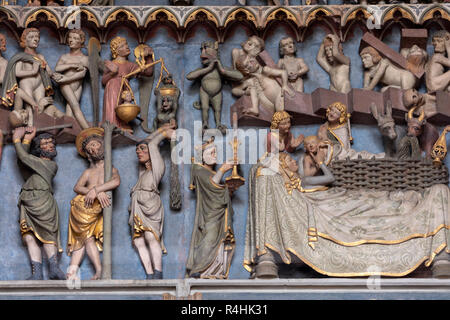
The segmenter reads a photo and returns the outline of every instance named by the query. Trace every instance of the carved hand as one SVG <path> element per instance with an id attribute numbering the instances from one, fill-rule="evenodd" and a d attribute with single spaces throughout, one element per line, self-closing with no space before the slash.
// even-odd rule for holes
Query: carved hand
<path id="1" fill-rule="evenodd" d="M 287 86 L 283 86 L 282 89 L 283 91 L 287 92 L 289 96 L 294 96 L 295 94 L 293 90 Z"/>
<path id="2" fill-rule="evenodd" d="M 97 196 L 97 198 L 99 201 L 103 209 L 104 208 L 111 206 L 111 201 L 109 196 L 104 192 L 100 192 Z"/>
<path id="3" fill-rule="evenodd" d="M 32 141 L 36 135 L 36 127 L 32 126 L 34 127 L 25 127 L 25 130 L 24 139 L 29 140 L 27 141 Z"/>
<path id="4" fill-rule="evenodd" d="M 57 82 L 61 81 L 62 80 L 64 76 L 61 74 L 56 72 L 52 74 L 52 79 L 56 81 Z"/>
<path id="5" fill-rule="evenodd" d="M 80 63 L 76 65 L 75 66 L 76 71 L 83 71 L 87 68 L 84 66 Z"/>
<path id="6" fill-rule="evenodd" d="M 85 201 L 85 207 L 88 208 L 92 207 L 92 206 L 94 202 L 97 197 L 97 193 L 95 187 L 91 189 L 85 196 L 84 203 Z"/>
<path id="7" fill-rule="evenodd" d="M 228 161 L 222 165 L 219 170 L 224 173 L 230 170 L 234 167 L 235 164 L 232 162 Z"/>
<path id="8" fill-rule="evenodd" d="M 304 139 L 304 135 L 302 134 L 301 134 L 296 138 L 295 138 L 293 143 L 293 147 L 297 147 L 303 143 Z"/>
<path id="9" fill-rule="evenodd" d="M 53 99 L 50 97 L 45 97 L 41 99 L 40 99 L 38 103 L 40 110 L 44 109 L 47 106 L 53 103 Z"/>

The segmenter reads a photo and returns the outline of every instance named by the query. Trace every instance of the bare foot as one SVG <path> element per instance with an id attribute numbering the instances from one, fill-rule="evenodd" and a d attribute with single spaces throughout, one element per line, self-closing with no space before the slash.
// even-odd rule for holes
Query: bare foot
<path id="1" fill-rule="evenodd" d="M 101 275 L 96 273 L 97 274 L 93 274 L 95 275 L 89 280 L 100 280 L 101 279 Z"/>
<path id="2" fill-rule="evenodd" d="M 74 266 L 70 266 L 69 269 L 69 270 L 66 274 L 66 279 L 69 280 L 80 280 L 80 278 L 78 276 L 78 267 Z"/>

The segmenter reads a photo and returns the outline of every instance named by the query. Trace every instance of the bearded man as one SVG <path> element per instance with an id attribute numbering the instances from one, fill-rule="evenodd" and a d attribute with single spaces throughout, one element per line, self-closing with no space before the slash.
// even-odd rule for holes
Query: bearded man
<path id="1" fill-rule="evenodd" d="M 36 137 L 36 127 L 19 127 L 14 130 L 13 139 L 21 171 L 25 181 L 20 193 L 18 206 L 20 210 L 20 229 L 23 240 L 26 244 L 31 261 L 32 275 L 26 280 L 43 280 L 42 255 L 38 242 L 42 243 L 45 252 L 49 260 L 49 279 L 64 280 L 66 275 L 59 269 L 57 261 L 57 252 L 61 251 L 59 225 L 59 213 L 57 204 L 53 194 L 52 181 L 56 174 L 58 167 L 53 159 L 57 156 L 54 137 L 47 133 L 42 133 Z"/>
<path id="2" fill-rule="evenodd" d="M 99 251 L 102 251 L 103 237 L 103 220 L 102 209 L 111 206 L 111 201 L 106 192 L 114 190 L 120 185 L 120 177 L 117 169 L 113 167 L 111 180 L 104 182 L 104 158 L 103 129 L 94 127 L 83 130 L 77 137 L 76 142 L 77 149 L 81 156 L 87 158 L 90 164 L 89 168 L 85 170 L 75 185 L 74 190 L 78 195 L 71 202 L 71 209 L 69 221 L 69 226 L 67 250 L 68 255 L 72 256 L 67 277 L 70 279 L 75 279 L 80 264 L 86 251 L 95 269 L 95 273 L 91 280 L 100 280 L 102 268 Z"/>

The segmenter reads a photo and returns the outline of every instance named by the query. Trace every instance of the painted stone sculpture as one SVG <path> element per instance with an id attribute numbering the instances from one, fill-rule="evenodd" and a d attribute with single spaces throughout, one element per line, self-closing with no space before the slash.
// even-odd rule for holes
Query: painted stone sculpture
<path id="1" fill-rule="evenodd" d="M 70 52 L 61 56 L 56 64 L 55 71 L 62 74 L 62 77 L 56 80 L 60 87 L 62 93 L 67 102 L 66 111 L 66 115 L 75 118 L 82 129 L 86 129 L 90 127 L 81 109 L 80 101 L 83 87 L 83 81 L 86 75 L 89 65 L 89 61 L 88 56 L 84 55 L 80 49 L 84 47 L 85 37 L 85 33 L 79 29 L 73 29 L 68 32 L 66 44 L 70 47 Z"/>
<path id="2" fill-rule="evenodd" d="M 54 160 L 57 154 L 54 137 L 47 133 L 42 133 L 36 136 L 36 127 L 20 127 L 15 129 L 12 137 L 22 175 L 25 181 L 20 192 L 18 205 L 20 213 L 20 229 L 23 240 L 27 247 L 32 267 L 32 274 L 27 280 L 43 280 L 42 255 L 40 245 L 41 243 L 48 258 L 49 264 L 49 271 L 48 275 L 50 279 L 63 280 L 65 276 L 58 266 L 57 255 L 61 250 L 58 206 L 53 194 L 52 182 L 59 168 Z"/>
<path id="3" fill-rule="evenodd" d="M 203 42 L 201 46 L 201 58 L 203 67 L 195 70 L 187 74 L 186 78 L 191 81 L 199 79 L 201 81 L 200 90 L 200 101 L 195 103 L 194 102 L 194 107 L 202 111 L 202 122 L 203 130 L 208 129 L 209 109 L 211 104 L 213 110 L 216 127 L 218 129 L 225 135 L 226 127 L 221 121 L 223 79 L 238 81 L 242 80 L 242 74 L 238 71 L 226 68 L 222 64 L 220 60 L 218 42 Z"/>
<path id="4" fill-rule="evenodd" d="M 277 69 L 266 66 L 261 66 L 256 58 L 248 57 L 247 58 L 238 60 L 236 66 L 237 70 L 241 72 L 244 77 L 241 83 L 232 89 L 232 93 L 239 97 L 246 95 L 250 96 L 251 102 L 251 107 L 245 110 L 245 113 L 250 115 L 257 116 L 259 115 L 259 107 L 260 105 L 272 112 L 284 110 L 284 93 L 287 92 L 290 96 L 294 96 L 294 92 L 289 86 L 288 74 L 286 70 Z M 282 80 L 282 84 L 280 85 L 277 80 L 279 76 Z"/>
<path id="5" fill-rule="evenodd" d="M 277 111 L 273 115 L 269 133 L 267 135 L 267 152 L 272 153 L 282 152 L 285 151 L 289 152 L 293 152 L 302 144 L 304 139 L 304 135 L 300 134 L 298 137 L 294 137 L 290 130 L 291 128 L 291 116 L 285 111 Z"/>
<path id="6" fill-rule="evenodd" d="M 264 40 L 260 37 L 253 35 L 255 36 L 250 36 L 247 40 L 241 43 L 241 48 L 236 48 L 232 49 L 232 57 L 233 69 L 237 69 L 236 67 L 238 60 L 244 60 L 249 57 L 251 58 L 255 58 L 264 50 L 265 44 Z"/>
<path id="7" fill-rule="evenodd" d="M 447 150 L 446 135 L 450 130 L 450 125 L 447 125 L 443 130 L 441 134 L 433 146 L 433 148 L 431 152 L 431 157 L 433 160 L 433 164 L 437 167 L 443 166 L 442 165 L 444 160 L 447 154 Z"/>
<path id="8" fill-rule="evenodd" d="M 278 67 L 287 71 L 289 83 L 293 86 L 294 90 L 298 92 L 304 92 L 303 77 L 309 70 L 309 68 L 301 57 L 296 57 L 297 50 L 295 46 L 294 40 L 290 37 L 285 37 L 280 40 L 279 45 L 279 49 L 280 59 L 278 62 Z"/>
<path id="9" fill-rule="evenodd" d="M 103 121 L 108 121 L 120 128 L 131 131 L 131 127 L 123 121 L 117 117 L 115 108 L 121 103 L 121 96 L 122 78 L 127 75 L 140 69 L 139 75 L 146 76 L 151 76 L 153 73 L 153 66 L 142 70 L 138 64 L 128 61 L 128 57 L 131 52 L 126 39 L 121 37 L 114 37 L 110 43 L 110 48 L 113 61 L 104 61 L 105 67 L 105 71 L 102 78 L 102 82 L 105 87 L 103 105 Z M 153 50 L 149 46 L 145 46 L 144 55 L 147 64 L 153 62 Z M 128 88 L 129 87 L 128 80 L 125 80 Z"/>
<path id="10" fill-rule="evenodd" d="M 22 89 L 18 88 L 16 90 L 15 108 L 9 115 L 9 121 L 13 128 L 24 126 L 33 126 L 33 110 L 32 105 L 36 105 L 32 99 Z M 8 64 L 8 61 L 2 56 L 2 52 L 6 51 L 6 37 L 2 34 L 0 34 L 0 89 L 2 84 Z M 23 109 L 23 97 L 31 104 L 25 109 Z M 6 100 L 4 105 L 8 106 Z"/>
<path id="11" fill-rule="evenodd" d="M 196 196 L 196 212 L 186 268 L 188 276 L 194 278 L 227 279 L 232 258 L 234 253 L 235 243 L 233 228 L 233 210 L 228 188 L 224 185 L 220 184 L 221 179 L 225 173 L 233 168 L 234 164 L 224 163 L 217 172 L 213 170 L 217 162 L 216 147 L 212 139 L 206 143 L 202 145 L 198 151 L 202 153 L 202 159 L 203 163 L 193 163 L 191 169 L 191 180 L 190 189 L 195 190 Z"/>
<path id="12" fill-rule="evenodd" d="M 156 130 L 161 127 L 168 124 L 177 127 L 177 112 L 179 105 L 178 101 L 180 94 L 180 89 L 175 84 L 172 75 L 168 74 L 162 78 L 162 85 L 158 88 L 155 89 L 156 101 L 156 114 L 153 125 L 153 130 Z M 179 169 L 177 164 L 173 161 L 171 161 L 170 176 L 170 208 L 173 210 L 180 210 L 182 206 L 182 197 L 179 176 Z M 175 147 L 175 141 L 171 139 L 170 146 L 171 154 Z"/>
<path id="13" fill-rule="evenodd" d="M 156 103 L 156 116 L 154 120 L 153 126 L 153 130 L 157 129 L 164 124 L 171 123 L 177 124 L 176 116 L 179 104 L 178 100 L 180 95 L 180 89 L 176 86 L 174 81 L 172 75 L 168 74 L 162 78 L 162 85 L 158 88 L 155 89 Z"/>
<path id="14" fill-rule="evenodd" d="M 427 65 L 425 74 L 426 82 L 428 93 L 434 93 L 439 90 L 446 91 L 450 91 L 450 70 L 448 70 L 450 63 L 450 35 L 446 30 L 442 30 L 437 32 L 432 35 L 432 44 L 434 48 L 434 53 L 431 57 Z"/>
<path id="15" fill-rule="evenodd" d="M 21 37 L 20 44 L 24 51 L 15 55 L 9 60 L 4 77 L 2 91 L 2 103 L 9 107 L 14 105 L 14 109 L 23 109 L 23 100 L 27 103 L 29 107 L 36 107 L 39 113 L 43 112 L 55 118 L 62 118 L 64 115 L 53 103 L 52 97 L 53 93 L 51 78 L 56 80 L 61 78 L 61 75 L 53 72 L 47 63 L 43 55 L 37 53 L 36 49 L 38 48 L 40 37 L 40 33 L 38 29 L 34 28 L 28 28 L 23 31 Z"/>
<path id="16" fill-rule="evenodd" d="M 173 125 L 168 124 L 163 126 L 150 135 L 144 140 L 138 143 L 136 147 L 136 153 L 139 164 L 139 178 L 136 184 L 131 191 L 131 201 L 129 209 L 130 213 L 129 223 L 132 229 L 132 235 L 133 243 L 137 250 L 145 270 L 147 279 L 162 279 L 162 254 L 168 253 L 165 248 L 163 239 L 164 209 L 160 196 L 158 186 L 165 172 L 165 164 L 159 150 L 159 143 L 165 138 L 170 139 L 175 133 L 173 129 Z"/>
<path id="17" fill-rule="evenodd" d="M 301 176 L 307 176 L 309 177 L 316 176 L 323 172 L 322 168 L 322 164 L 328 165 L 331 159 L 332 153 L 332 146 L 326 143 L 321 141 L 317 136 L 307 136 L 304 140 L 304 146 L 305 152 L 304 157 L 299 159 L 299 168 L 304 170 L 300 171 Z"/>
<path id="18" fill-rule="evenodd" d="M 350 77 L 350 59 L 344 55 L 341 41 L 339 39 L 335 34 L 328 34 L 324 39 L 319 49 L 316 59 L 319 65 L 329 74 L 330 80 L 330 90 L 333 91 L 343 93 L 347 93 L 351 90 Z"/>
<path id="19" fill-rule="evenodd" d="M 428 96 L 417 92 L 413 89 L 404 92 L 403 99 L 405 105 L 409 110 L 405 117 L 407 124 L 407 129 L 401 126 L 396 124 L 392 115 L 392 106 L 388 100 L 385 113 L 379 112 L 375 104 L 371 104 L 370 109 L 372 114 L 377 121 L 378 126 L 382 135 L 386 157 L 391 158 L 395 158 L 417 160 L 429 156 L 433 146 L 439 135 L 435 127 L 426 121 L 426 115 Z"/>
<path id="20" fill-rule="evenodd" d="M 415 74 L 422 74 L 425 72 L 425 68 L 428 60 L 428 55 L 426 51 L 418 46 L 419 45 L 414 44 L 409 48 L 403 48 L 399 53 L 406 59 L 407 63 L 408 70 L 409 70 Z"/>
<path id="21" fill-rule="evenodd" d="M 360 156 L 365 159 L 371 158 L 375 156 L 377 158 L 382 158 L 386 155 L 384 153 L 374 154 L 364 151 L 357 151 L 351 148 L 351 144 L 353 139 L 350 124 L 350 115 L 347 111 L 347 107 L 339 101 L 328 106 L 326 113 L 327 121 L 319 127 L 317 134 L 320 140 L 330 142 L 333 146 L 333 160 L 343 160 L 347 158 L 354 159 L 358 158 Z"/>
<path id="22" fill-rule="evenodd" d="M 321 174 L 307 177 L 301 170 L 302 160 L 298 166 L 288 154 L 281 154 L 272 161 L 279 161 L 280 166 L 254 167 L 250 174 L 251 178 L 244 258 L 244 267 L 256 277 L 276 277 L 278 272 L 274 257 L 278 255 L 285 264 L 291 264 L 293 254 L 311 268 L 324 275 L 339 277 L 349 277 L 375 275 L 403 276 L 413 271 L 425 260 L 425 266 L 432 266 L 438 253 L 444 254 L 441 264 L 448 264 L 447 252 L 442 252 L 449 240 L 445 230 L 448 219 L 449 189 L 446 185 L 438 184 L 426 189 L 424 193 L 420 192 L 401 190 L 391 194 L 387 191 L 366 189 L 350 190 L 328 186 L 334 179 L 324 162 L 320 163 Z M 308 185 L 308 178 L 321 180 L 321 183 Z M 401 259 L 405 252 L 409 254 L 408 259 Z M 295 232 L 291 231 L 294 224 Z"/>
<path id="23" fill-rule="evenodd" d="M 416 108 L 416 112 L 420 113 L 423 109 L 425 118 L 425 120 L 437 114 L 436 103 L 436 96 L 430 94 L 418 92 L 416 89 L 410 89 L 403 92 L 403 104 L 405 108 L 409 110 L 414 107 Z"/>
<path id="24" fill-rule="evenodd" d="M 380 91 L 384 91 L 390 87 L 393 87 L 403 89 L 410 89 L 415 87 L 417 81 L 416 78 L 411 71 L 399 68 L 387 59 L 382 57 L 377 50 L 369 46 L 363 49 L 360 53 L 361 58 L 365 69 L 364 74 L 364 89 L 373 91 L 378 84 L 382 84 L 386 85 Z"/>
<path id="25" fill-rule="evenodd" d="M 402 126 L 396 125 L 394 120 L 392 116 L 392 107 L 390 102 L 388 102 L 386 108 L 385 112 L 379 112 L 375 104 L 372 103 L 370 106 L 371 113 L 376 120 L 379 129 L 382 136 L 385 153 L 385 158 L 395 158 L 399 148 L 399 144 L 401 140 L 406 134 L 406 130 Z"/>
<path id="26" fill-rule="evenodd" d="M 405 120 L 407 121 L 407 133 L 402 139 L 399 144 L 396 156 L 399 160 L 411 159 L 414 160 L 420 160 L 422 156 L 422 152 L 419 141 L 419 137 L 423 134 L 423 129 L 426 122 L 424 113 L 423 109 L 418 118 L 414 117 L 414 112 L 416 108 L 412 108 L 405 116 Z"/>
<path id="27" fill-rule="evenodd" d="M 95 269 L 95 273 L 91 280 L 97 280 L 101 278 L 102 266 L 99 253 L 102 249 L 103 237 L 103 219 L 102 210 L 107 207 L 111 206 L 111 201 L 106 192 L 116 189 L 120 183 L 120 177 L 117 169 L 113 167 L 111 180 L 104 182 L 104 151 L 103 128 L 93 127 L 82 131 L 77 137 L 76 142 L 77 149 L 80 155 L 89 161 L 89 168 L 85 170 L 76 183 L 73 190 L 78 194 L 71 200 L 71 208 L 69 220 L 69 227 L 67 249 L 67 253 L 71 256 L 71 260 L 67 277 L 70 279 L 76 279 L 78 269 L 86 251 Z"/>

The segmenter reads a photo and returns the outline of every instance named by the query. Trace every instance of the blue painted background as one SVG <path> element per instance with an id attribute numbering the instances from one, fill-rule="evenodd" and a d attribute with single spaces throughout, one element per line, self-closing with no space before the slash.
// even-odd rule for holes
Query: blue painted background
<path id="1" fill-rule="evenodd" d="M 1 176 L 0 183 L 1 204 L 0 213 L 0 280 L 13 280 L 24 279 L 30 274 L 29 259 L 21 240 L 18 221 L 17 199 L 23 182 L 17 166 L 15 152 L 12 146 L 8 145 L 4 149 L 0 172 Z M 112 254 L 114 279 L 145 279 L 145 274 L 137 253 L 132 246 L 130 229 L 128 223 L 129 192 L 137 181 L 137 163 L 134 146 L 116 148 L 113 152 L 113 163 L 121 175 L 121 185 L 114 193 Z M 199 27 L 185 44 L 177 44 L 165 29 L 159 29 L 147 43 L 154 49 L 156 58 L 163 57 L 167 68 L 172 74 L 181 91 L 180 106 L 178 113 L 179 127 L 186 129 L 194 136 L 193 121 L 201 119 L 200 112 L 192 107 L 192 103 L 198 99 L 199 84 L 184 79 L 187 73 L 201 66 L 199 55 L 201 42 L 210 39 L 207 31 Z M 161 195 L 165 208 L 164 238 L 168 253 L 163 259 L 164 278 L 183 278 L 185 274 L 185 262 L 187 258 L 195 212 L 195 194 L 188 189 L 189 183 L 190 165 L 180 165 L 180 177 L 183 195 L 183 209 L 179 212 L 174 212 L 169 209 L 169 146 L 165 144 L 161 149 L 166 162 L 166 173 L 161 185 Z M 74 145 L 59 145 L 57 160 L 59 171 L 54 181 L 55 196 L 60 210 L 61 239 L 65 250 L 67 235 L 70 201 L 75 195 L 72 188 L 81 174 L 87 166 L 87 162 L 78 155 Z M 321 42 L 327 31 L 320 27 L 315 27 L 303 43 L 297 43 L 298 55 L 304 58 L 310 69 L 305 81 L 305 92 L 310 92 L 319 87 L 329 88 L 328 75 L 316 63 L 315 58 Z M 237 245 L 230 273 L 230 279 L 246 279 L 250 274 L 242 267 L 247 209 L 248 205 L 247 191 L 249 186 L 245 185 L 233 196 L 233 205 L 235 213 L 234 226 Z M 378 129 L 374 126 L 353 125 L 354 149 L 375 152 L 383 152 Z M 344 53 L 351 58 L 351 82 L 353 87 L 360 88 L 362 84 L 362 64 L 357 52 L 362 34 L 361 29 L 355 29 L 352 36 L 344 45 Z M 53 69 L 59 57 L 68 51 L 67 46 L 61 45 L 50 29 L 42 28 L 40 45 L 38 51 L 44 54 Z M 239 46 L 248 35 L 244 29 L 238 28 L 220 47 L 221 60 L 225 66 L 231 66 L 231 50 Z M 266 41 L 266 49 L 276 62 L 278 59 L 278 42 L 287 33 L 281 25 L 268 34 Z M 224 123 L 230 128 L 230 107 L 235 101 L 229 84 L 224 84 L 224 91 L 222 117 Z M 89 85 L 86 81 L 82 101 L 82 108 L 88 120 L 92 122 L 92 115 Z M 383 41 L 394 49 L 399 50 L 400 28 L 393 28 Z M 7 50 L 4 55 L 8 59 L 21 49 L 12 37 L 7 33 Z M 80 270 L 82 279 L 89 279 L 93 274 L 93 268 L 86 256 Z M 315 134 L 318 125 L 296 126 L 293 133 L 308 135 Z M 122 28 L 117 34 L 128 38 L 132 50 L 138 44 L 130 31 Z M 68 266 L 70 259 L 64 252 L 61 256 L 61 265 L 64 272 Z M 102 55 L 103 59 L 110 59 L 109 43 L 103 45 Z M 246 180 L 251 165 L 242 165 L 242 171 Z M 150 124 L 154 116 L 154 97 L 152 97 L 150 119 Z M 220 5 L 234 5 L 235 1 L 221 1 Z M 152 1 L 144 4 L 166 4 L 166 1 Z M 146 137 L 140 129 L 135 132 L 138 137 Z M 58 105 L 63 109 L 62 98 L 56 97 Z M 138 97 L 137 82 L 133 81 L 133 88 Z M 201 5 L 213 2 L 197 0 L 196 4 Z M 250 4 L 260 5 L 263 1 L 250 1 Z M 214 126 L 212 113 L 210 113 L 210 125 Z M 432 47 L 430 42 L 427 50 L 432 54 Z M 156 66 L 157 77 L 160 69 Z M 259 155 L 265 152 L 260 148 Z M 300 1 L 291 1 L 293 5 Z M 99 96 L 103 97 L 103 88 Z"/>

